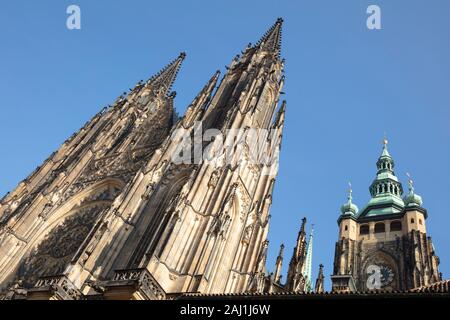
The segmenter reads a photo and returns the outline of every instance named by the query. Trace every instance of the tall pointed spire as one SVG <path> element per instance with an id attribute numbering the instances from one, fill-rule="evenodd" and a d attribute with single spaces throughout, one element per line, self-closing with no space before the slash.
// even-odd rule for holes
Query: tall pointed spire
<path id="1" fill-rule="evenodd" d="M 313 245 L 313 241 L 314 225 L 312 225 L 311 233 L 310 234 L 307 249 L 306 259 L 303 271 L 303 275 L 305 279 L 306 282 L 305 287 L 305 291 L 307 292 L 311 292 L 312 290 L 312 280 L 311 282 L 312 274 L 312 263 Z"/>
<path id="2" fill-rule="evenodd" d="M 274 276 L 274 280 L 276 283 L 280 283 L 281 281 L 281 271 L 283 260 L 284 248 L 284 244 L 281 244 L 279 254 L 276 261 L 276 266 Z"/>
<path id="3" fill-rule="evenodd" d="M 262 50 L 272 52 L 279 53 L 281 49 L 282 29 L 283 19 L 279 17 L 276 21 L 257 43 L 254 47 L 258 47 Z"/>
<path id="4" fill-rule="evenodd" d="M 319 267 L 319 271 L 318 276 L 316 280 L 315 289 L 315 293 L 323 293 L 324 291 L 324 279 L 323 268 L 324 268 L 323 264 L 320 264 Z"/>
<path id="5" fill-rule="evenodd" d="M 161 93 L 165 95 L 168 95 L 179 71 L 180 67 L 186 56 L 186 52 L 181 52 L 180 55 L 161 70 L 155 75 L 150 78 L 147 83 L 147 86 L 151 86 L 153 91 Z"/>
<path id="6" fill-rule="evenodd" d="M 305 229 L 307 220 L 305 216 L 302 220 L 301 228 L 298 234 L 297 242 L 291 259 L 289 265 L 286 283 L 285 285 L 288 291 L 303 291 L 303 287 L 301 284 L 305 262 L 307 245 L 306 238 L 306 234 Z"/>
<path id="7" fill-rule="evenodd" d="M 220 71 L 217 70 L 197 96 L 194 99 L 187 109 L 183 121 L 183 126 L 187 127 L 191 126 L 195 120 L 200 118 L 207 107 L 220 75 Z"/>

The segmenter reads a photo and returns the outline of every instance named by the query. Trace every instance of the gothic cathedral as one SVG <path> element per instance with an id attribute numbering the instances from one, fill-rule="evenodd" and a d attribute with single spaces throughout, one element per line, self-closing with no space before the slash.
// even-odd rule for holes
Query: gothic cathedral
<path id="1" fill-rule="evenodd" d="M 241 156 L 213 166 L 206 163 L 173 164 L 171 158 L 183 141 L 179 128 L 193 134 L 196 122 L 202 122 L 202 130 L 213 128 L 220 130 L 257 128 L 271 130 L 272 145 L 279 149 L 284 122 L 285 102 L 279 107 L 279 99 L 284 81 L 284 61 L 280 56 L 282 18 L 278 20 L 255 45 L 250 45 L 231 62 L 219 83 L 219 72 L 215 72 L 189 106 L 181 119 L 175 117 L 173 84 L 185 57 L 184 53 L 147 81 L 138 83 L 130 92 L 119 97 L 112 106 L 104 108 L 71 137 L 37 169 L 0 201 L 0 283 L 2 289 L 12 288 L 16 295 L 26 295 L 28 299 L 77 299 L 98 295 L 105 299 L 164 299 L 175 293 L 186 292 L 218 293 L 256 290 L 265 285 L 267 238 L 275 176 L 265 173 L 264 165 L 242 165 L 239 159 L 247 156 L 252 146 L 244 143 Z"/>
<path id="2" fill-rule="evenodd" d="M 67 140 L 40 166 L 0 201 L 0 299 L 53 299 L 57 300 L 106 299 L 172 299 L 182 294 L 269 293 L 285 293 L 324 292 L 324 272 L 321 264 L 315 286 L 311 278 L 313 232 L 306 234 L 306 218 L 302 222 L 285 281 L 281 281 L 284 245 L 280 250 L 273 274 L 266 270 L 270 210 L 276 175 L 272 163 L 246 161 L 252 156 L 255 145 L 242 138 L 239 152 L 226 159 L 220 155 L 215 162 L 195 161 L 196 147 L 186 146 L 186 139 L 213 129 L 220 133 L 235 130 L 246 132 L 253 129 L 265 130 L 271 134 L 266 139 L 272 147 L 265 150 L 271 158 L 277 159 L 281 143 L 287 102 L 279 102 L 284 82 L 284 60 L 280 57 L 282 19 L 278 19 L 256 44 L 248 46 L 234 58 L 221 79 L 219 71 L 214 73 L 188 107 L 183 117 L 178 117 L 174 109 L 175 92 L 171 89 L 185 57 L 183 53 L 147 81 L 141 81 L 111 105 L 103 109 Z M 332 280 L 334 291 L 363 291 L 373 289 L 407 290 L 439 281 L 438 261 L 425 227 L 426 212 L 410 181 L 409 193 L 402 199 L 403 188 L 394 174 L 394 163 L 385 146 L 377 164 L 378 174 L 370 189 L 372 200 L 359 214 L 350 194 L 338 220 L 340 229 L 335 256 Z M 210 153 L 216 154 L 220 139 L 212 139 Z M 175 164 L 173 156 L 182 156 L 185 161 Z"/>

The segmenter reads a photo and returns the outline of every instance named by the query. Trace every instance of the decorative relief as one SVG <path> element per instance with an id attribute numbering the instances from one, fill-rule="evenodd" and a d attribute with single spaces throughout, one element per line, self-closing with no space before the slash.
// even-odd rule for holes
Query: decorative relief
<path id="1" fill-rule="evenodd" d="M 19 268 L 18 277 L 24 280 L 24 284 L 28 286 L 32 286 L 38 278 L 47 275 L 62 274 L 73 256 L 81 245 L 91 229 L 99 213 L 104 209 L 105 206 L 95 205 L 90 207 L 84 208 L 72 216 L 65 219 L 63 223 L 53 229 L 46 237 L 31 253 L 21 264 Z"/>
<path id="2" fill-rule="evenodd" d="M 215 188 L 219 180 L 220 176 L 220 170 L 218 169 L 216 169 L 211 175 L 210 179 L 208 183 L 208 187 Z"/>
<path id="3" fill-rule="evenodd" d="M 113 281 L 136 281 L 140 290 L 151 299 L 161 300 L 165 298 L 165 292 L 160 286 L 151 274 L 149 273 L 147 269 L 131 269 L 127 270 L 122 270 L 116 271 L 114 276 Z"/>
<path id="4" fill-rule="evenodd" d="M 66 276 L 62 275 L 63 276 L 55 276 L 43 277 L 39 279 L 36 283 L 35 288 L 46 288 L 48 287 L 55 291 L 55 293 L 65 300 L 81 300 L 82 296 L 81 292 L 77 289 L 75 285 L 68 280 Z"/>

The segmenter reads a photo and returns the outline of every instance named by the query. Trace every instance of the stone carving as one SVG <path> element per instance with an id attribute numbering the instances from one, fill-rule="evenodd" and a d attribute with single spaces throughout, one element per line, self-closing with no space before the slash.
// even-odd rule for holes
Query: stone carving
<path id="1" fill-rule="evenodd" d="M 215 188 L 219 180 L 220 176 L 220 170 L 215 170 L 211 175 L 211 177 L 208 183 L 208 187 Z"/>
<path id="2" fill-rule="evenodd" d="M 242 242 L 245 244 L 249 244 L 251 236 L 254 226 L 252 225 L 248 225 L 244 230 L 244 236 Z"/>
<path id="3" fill-rule="evenodd" d="M 65 219 L 63 223 L 53 229 L 47 236 L 31 253 L 20 265 L 18 277 L 24 280 L 24 286 L 32 286 L 39 277 L 46 275 L 62 274 L 64 270 L 90 231 L 98 215 L 103 208 L 98 205 L 94 205 L 83 209 L 71 216 Z"/>
<path id="4" fill-rule="evenodd" d="M 133 281 L 137 283 L 138 289 L 142 291 L 150 299 L 154 299 L 161 300 L 165 298 L 165 293 L 164 291 L 153 277 L 148 271 L 147 269 L 131 269 L 127 270 L 122 270 L 116 271 L 113 280 L 116 281 Z"/>
<path id="5" fill-rule="evenodd" d="M 75 285 L 68 280 L 66 276 L 50 276 L 46 277 L 43 277 L 38 280 L 33 288 L 41 288 L 47 290 L 49 287 L 60 299 L 69 300 L 78 300 L 82 299 L 82 295 L 80 291 L 76 287 Z"/>

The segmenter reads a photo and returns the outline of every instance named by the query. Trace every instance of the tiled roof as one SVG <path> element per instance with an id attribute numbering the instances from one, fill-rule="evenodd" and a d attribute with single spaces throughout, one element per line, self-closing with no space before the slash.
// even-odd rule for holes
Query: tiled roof
<path id="1" fill-rule="evenodd" d="M 198 293 L 187 293 L 183 294 L 178 298 L 227 298 L 231 299 L 236 298 L 244 298 L 248 297 L 257 298 L 305 298 L 336 297 L 342 297 L 346 296 L 357 297 L 384 296 L 418 296 L 432 294 L 450 294 L 450 278 L 427 286 L 404 291 L 398 290 L 394 291 L 382 290 L 376 290 L 361 292 L 334 292 L 312 293 L 282 292 L 260 293 L 247 292 L 241 293 L 208 294 Z"/>
<path id="2" fill-rule="evenodd" d="M 414 289 L 409 291 L 414 292 L 419 293 L 417 292 L 426 293 L 449 293 L 450 291 L 450 279 L 446 279 L 448 280 L 443 280 L 430 285 L 424 286 Z"/>

